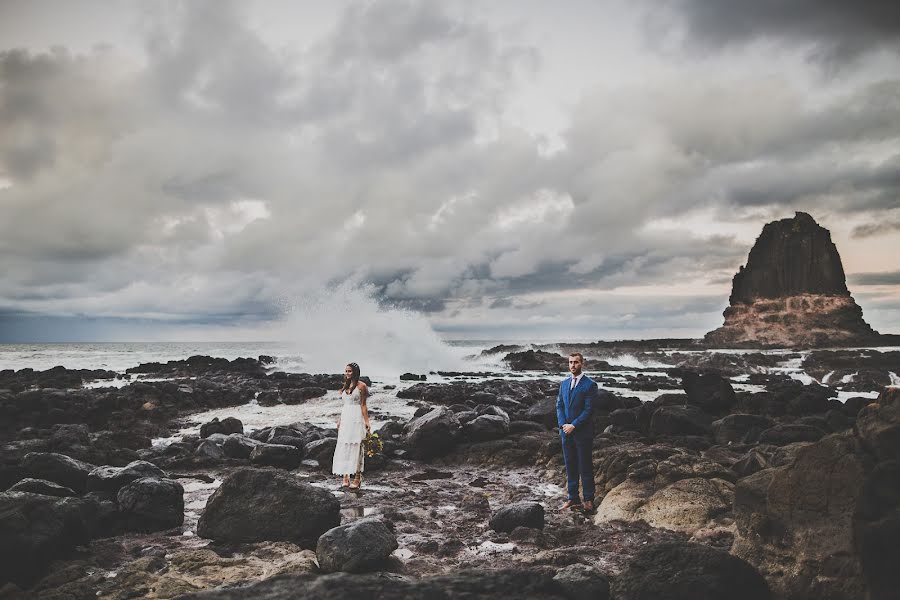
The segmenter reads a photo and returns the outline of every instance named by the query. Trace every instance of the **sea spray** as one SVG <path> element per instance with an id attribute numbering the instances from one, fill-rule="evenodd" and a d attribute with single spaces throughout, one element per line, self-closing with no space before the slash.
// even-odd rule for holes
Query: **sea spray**
<path id="1" fill-rule="evenodd" d="M 304 372 L 340 373 L 347 362 L 357 362 L 365 374 L 375 374 L 385 377 L 396 376 L 404 372 L 425 373 L 432 370 L 465 370 L 472 367 L 463 361 L 464 349 L 447 345 L 434 331 L 426 317 L 413 311 L 383 306 L 375 298 L 375 287 L 370 285 L 360 285 L 349 281 L 339 285 L 304 294 L 288 305 L 280 337 L 291 345 L 302 359 Z"/>

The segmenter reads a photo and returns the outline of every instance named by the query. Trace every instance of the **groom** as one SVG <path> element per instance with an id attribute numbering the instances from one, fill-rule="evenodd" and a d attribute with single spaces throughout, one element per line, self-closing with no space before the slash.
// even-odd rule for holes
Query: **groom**
<path id="1" fill-rule="evenodd" d="M 592 462 L 593 428 L 592 415 L 592 403 L 598 392 L 598 385 L 582 372 L 584 359 L 581 353 L 572 353 L 569 357 L 569 369 L 572 375 L 561 383 L 556 405 L 557 415 L 567 476 L 568 499 L 559 510 L 576 509 L 582 506 L 579 496 L 579 477 L 581 481 L 584 500 L 583 509 L 587 512 L 593 512 L 595 489 Z"/>

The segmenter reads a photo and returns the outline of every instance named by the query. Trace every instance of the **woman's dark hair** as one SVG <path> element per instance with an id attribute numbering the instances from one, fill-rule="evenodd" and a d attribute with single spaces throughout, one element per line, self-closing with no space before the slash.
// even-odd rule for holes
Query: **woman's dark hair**
<path id="1" fill-rule="evenodd" d="M 360 368 L 358 364 L 354 362 L 350 362 L 347 366 L 351 367 L 352 371 L 352 375 L 349 381 L 345 379 L 343 385 L 341 389 L 341 393 L 354 390 L 357 386 L 360 376 Z"/>

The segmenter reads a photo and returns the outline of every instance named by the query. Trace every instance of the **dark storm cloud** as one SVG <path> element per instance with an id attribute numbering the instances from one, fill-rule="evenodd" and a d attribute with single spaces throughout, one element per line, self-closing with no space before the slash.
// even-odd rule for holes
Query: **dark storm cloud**
<path id="1" fill-rule="evenodd" d="M 508 298 L 496 298 L 489 304 L 489 308 L 494 309 L 510 308 L 514 305 L 512 299 Z"/>
<path id="2" fill-rule="evenodd" d="M 727 283 L 750 247 L 703 221 L 711 217 L 726 225 L 751 219 L 755 227 L 801 208 L 885 227 L 887 211 L 897 206 L 900 81 L 887 75 L 840 91 L 791 73 L 730 75 L 744 67 L 738 55 L 725 76 L 713 69 L 647 77 L 631 84 L 597 87 L 591 73 L 553 153 L 543 151 L 539 136 L 511 122 L 521 85 L 536 73 L 544 40 L 513 40 L 450 3 L 398 1 L 352 2 L 331 30 L 290 51 L 273 46 L 234 2 L 189 2 L 148 8 L 144 61 L 133 62 L 108 49 L 81 54 L 11 50 L 0 54 L 0 302 L 57 313 L 219 321 L 275 318 L 278 303 L 325 284 L 351 281 L 373 285 L 376 302 L 429 313 L 432 318 L 489 319 L 509 313 L 509 328 L 582 309 L 541 295 L 589 290 L 603 293 L 621 288 Z M 601 313 L 593 325 L 652 330 L 655 321 L 641 311 L 662 311 L 660 323 L 678 327 L 677 314 L 719 313 L 712 299 L 643 301 L 608 297 L 585 302 Z"/>
<path id="3" fill-rule="evenodd" d="M 900 271 L 892 272 L 858 273 L 848 276 L 849 283 L 859 285 L 874 285 L 889 286 L 900 285 Z"/>
<path id="4" fill-rule="evenodd" d="M 854 59 L 866 52 L 881 48 L 897 50 L 900 46 L 900 4 L 892 0 L 865 0 L 854 2 L 842 0 L 749 0 L 670 0 L 670 4 L 684 19 L 688 29 L 687 38 L 693 43 L 716 47 L 762 39 L 773 38 L 792 44 L 811 43 L 815 45 L 814 58 L 829 62 L 843 62 Z"/>
<path id="5" fill-rule="evenodd" d="M 892 233 L 900 230 L 900 217 L 893 219 L 885 219 L 860 225 L 854 228 L 852 234 L 854 238 L 864 238 Z"/>

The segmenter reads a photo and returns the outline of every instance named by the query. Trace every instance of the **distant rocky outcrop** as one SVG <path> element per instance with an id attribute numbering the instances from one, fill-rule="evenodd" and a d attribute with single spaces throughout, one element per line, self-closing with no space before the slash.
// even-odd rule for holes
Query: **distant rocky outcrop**
<path id="1" fill-rule="evenodd" d="M 705 344 L 715 347 L 809 347 L 864 344 L 877 341 L 880 335 L 863 320 L 862 310 L 850 294 L 839 254 L 828 230 L 822 227 L 807 213 L 797 212 L 795 217 L 767 223 L 750 252 L 747 263 L 734 277 L 730 305 L 724 312 L 725 322 L 723 326 L 705 335 Z"/>

